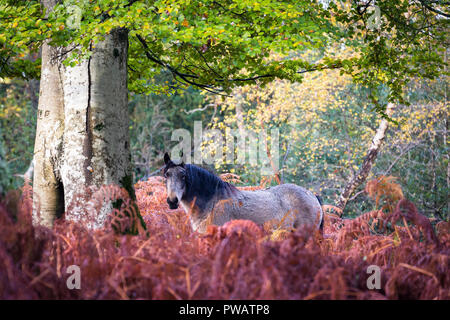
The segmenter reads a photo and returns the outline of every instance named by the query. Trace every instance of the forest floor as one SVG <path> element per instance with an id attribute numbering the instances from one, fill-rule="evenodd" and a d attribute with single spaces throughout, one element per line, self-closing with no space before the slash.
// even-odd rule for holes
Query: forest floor
<path id="1" fill-rule="evenodd" d="M 191 230 L 189 219 L 182 209 L 169 210 L 166 202 L 165 187 L 162 177 L 154 177 L 135 185 L 139 208 L 148 229 L 136 236 L 114 234 L 110 227 L 94 231 L 77 222 L 59 221 L 52 230 L 41 227 L 36 228 L 31 225 L 31 188 L 26 185 L 14 206 L 12 201 L 3 201 L 0 206 L 0 299 L 450 299 L 450 278 L 449 267 L 450 245 L 450 223 L 443 221 L 436 224 L 420 214 L 412 203 L 404 199 L 393 202 L 394 197 L 380 197 L 381 187 L 368 190 L 382 206 L 380 210 L 364 213 L 354 219 L 344 219 L 334 214 L 326 214 L 323 236 L 317 233 L 313 236 L 304 230 L 293 232 L 279 229 L 273 223 L 260 227 L 249 221 L 236 220 L 221 227 L 210 226 L 206 234 L 199 234 Z M 65 270 L 72 265 L 80 266 L 81 289 L 68 290 L 69 275 Z M 377 289 L 376 274 L 379 269 L 380 281 Z M 395 185 L 388 192 L 395 193 Z"/>

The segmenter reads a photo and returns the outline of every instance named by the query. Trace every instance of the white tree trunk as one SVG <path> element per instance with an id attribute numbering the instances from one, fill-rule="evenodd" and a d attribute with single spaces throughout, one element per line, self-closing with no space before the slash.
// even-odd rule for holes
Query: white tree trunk
<path id="1" fill-rule="evenodd" d="M 386 132 L 389 124 L 387 119 L 383 119 L 380 123 L 374 136 L 370 147 L 365 157 L 362 165 L 358 171 L 352 179 L 348 182 L 338 200 L 336 206 L 343 210 L 345 207 L 351 196 L 354 192 L 367 178 L 373 165 L 385 138 Z M 395 105 L 389 102 L 386 109 L 386 115 L 390 117 L 394 113 Z"/>
<path id="2" fill-rule="evenodd" d="M 51 57 L 56 55 L 53 51 L 57 50 L 45 44 L 43 50 L 41 89 L 39 104 L 39 115 L 35 152 L 34 195 L 39 206 L 41 219 L 35 219 L 35 223 L 52 226 L 55 217 L 65 210 L 65 218 L 77 221 L 86 217 L 94 228 L 102 227 L 113 204 L 110 200 L 106 201 L 98 212 L 86 212 L 86 208 L 93 208 L 89 204 L 92 194 L 102 186 L 115 184 L 125 188 L 133 200 L 135 199 L 132 183 L 128 108 L 127 69 L 128 33 L 123 29 L 115 29 L 100 42 L 91 48 L 92 54 L 90 58 L 73 67 L 66 67 L 57 59 L 53 65 Z"/>
<path id="3" fill-rule="evenodd" d="M 59 169 L 57 165 L 60 161 L 62 142 L 62 138 L 64 127 L 63 100 L 60 70 L 61 65 L 58 57 L 60 53 L 60 48 L 51 47 L 46 40 L 42 47 L 40 92 L 39 96 L 38 109 L 37 126 L 34 151 L 34 158 L 35 164 L 34 169 L 33 188 L 34 192 L 33 199 L 33 223 L 48 226 L 52 226 L 55 218 L 63 213 L 64 209 L 63 189 L 59 177 Z M 51 10 L 57 1 L 43 1 L 45 8 Z"/>
<path id="4" fill-rule="evenodd" d="M 106 36 L 104 40 L 96 45 L 90 58 L 77 66 L 65 68 L 63 80 L 64 85 L 65 117 L 66 124 L 64 134 L 63 162 L 61 168 L 61 175 L 64 187 L 66 210 L 66 219 L 78 220 L 83 211 L 82 203 L 86 204 L 92 192 L 103 185 L 117 184 L 126 187 L 130 192 L 131 182 L 131 170 L 128 129 L 129 123 L 127 100 L 127 51 L 128 47 L 127 32 L 121 29 L 116 29 Z M 98 227 L 103 225 L 111 208 L 111 203 L 105 203 L 104 207 L 96 215 L 94 225 Z"/>

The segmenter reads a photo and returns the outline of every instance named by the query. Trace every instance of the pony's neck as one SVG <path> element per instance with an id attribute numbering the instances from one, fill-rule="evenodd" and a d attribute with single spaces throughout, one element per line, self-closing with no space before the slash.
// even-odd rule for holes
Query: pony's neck
<path id="1" fill-rule="evenodd" d="M 225 182 L 215 175 L 204 169 L 193 165 L 186 165 L 186 190 L 183 196 L 183 200 L 190 201 L 195 198 L 207 202 L 214 198 L 218 197 L 225 196 L 231 191 L 236 190 L 235 187 L 226 182 Z"/>
<path id="2" fill-rule="evenodd" d="M 223 181 L 218 177 L 204 169 L 191 165 L 186 165 L 186 191 L 181 200 L 181 203 L 184 209 L 190 216 L 194 229 L 196 229 L 195 225 L 205 220 L 218 201 L 232 197 L 237 192 L 239 192 L 237 188 L 230 184 Z"/>

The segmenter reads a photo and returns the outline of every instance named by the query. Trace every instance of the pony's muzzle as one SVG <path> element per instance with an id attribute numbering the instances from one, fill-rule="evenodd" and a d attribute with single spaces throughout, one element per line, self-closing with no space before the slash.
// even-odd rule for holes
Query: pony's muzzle
<path id="1" fill-rule="evenodd" d="M 178 200 L 176 197 L 174 200 L 172 200 L 169 198 L 167 198 L 167 203 L 169 204 L 169 208 L 172 209 L 177 209 L 179 205 Z"/>

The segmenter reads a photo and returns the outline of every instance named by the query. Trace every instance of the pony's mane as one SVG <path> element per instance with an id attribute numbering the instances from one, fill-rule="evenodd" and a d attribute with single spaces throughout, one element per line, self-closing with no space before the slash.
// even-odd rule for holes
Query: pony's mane
<path id="1" fill-rule="evenodd" d="M 220 179 L 219 177 L 205 169 L 190 164 L 186 164 L 186 190 L 183 199 L 190 201 L 196 198 L 196 205 L 201 207 L 209 201 L 214 195 L 221 194 L 232 191 L 237 190 L 236 187 Z"/>

